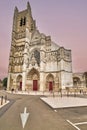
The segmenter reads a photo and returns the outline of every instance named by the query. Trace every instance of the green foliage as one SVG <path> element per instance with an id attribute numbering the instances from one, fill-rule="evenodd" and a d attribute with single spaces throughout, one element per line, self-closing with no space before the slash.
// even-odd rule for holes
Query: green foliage
<path id="1" fill-rule="evenodd" d="M 6 76 L 3 80 L 3 87 L 7 88 L 7 78 Z"/>

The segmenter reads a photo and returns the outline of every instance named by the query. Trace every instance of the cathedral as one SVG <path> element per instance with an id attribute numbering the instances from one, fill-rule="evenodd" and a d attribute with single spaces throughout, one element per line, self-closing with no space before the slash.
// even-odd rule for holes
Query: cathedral
<path id="1" fill-rule="evenodd" d="M 51 36 L 47 36 L 39 31 L 37 28 L 36 23 L 32 16 L 31 6 L 30 5 L 28 1 L 26 9 L 22 11 L 19 11 L 17 7 L 15 7 L 13 20 L 12 33 L 11 45 L 9 58 L 8 77 L 8 84 L 7 89 L 10 90 L 12 89 L 17 90 L 15 89 L 22 91 L 28 90 L 31 91 L 53 91 L 51 90 L 57 91 L 61 88 L 63 89 L 66 87 L 71 87 L 73 86 L 72 69 L 72 59 L 71 50 L 68 50 L 63 47 L 60 46 L 51 40 Z"/>

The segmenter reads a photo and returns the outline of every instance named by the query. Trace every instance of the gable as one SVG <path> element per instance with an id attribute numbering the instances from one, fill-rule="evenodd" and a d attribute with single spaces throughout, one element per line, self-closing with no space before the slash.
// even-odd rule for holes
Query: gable
<path id="1" fill-rule="evenodd" d="M 37 41 L 41 39 L 41 35 L 39 31 L 37 30 L 36 30 L 32 33 L 31 42 Z"/>

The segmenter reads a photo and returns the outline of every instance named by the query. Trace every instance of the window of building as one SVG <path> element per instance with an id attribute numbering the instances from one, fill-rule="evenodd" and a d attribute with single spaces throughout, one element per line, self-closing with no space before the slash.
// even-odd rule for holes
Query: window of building
<path id="1" fill-rule="evenodd" d="M 20 26 L 22 26 L 23 19 L 21 18 L 20 22 Z"/>
<path id="2" fill-rule="evenodd" d="M 24 17 L 23 21 L 23 25 L 26 25 L 26 17 Z"/>
<path id="3" fill-rule="evenodd" d="M 26 17 L 22 18 L 21 18 L 20 22 L 20 26 L 26 25 Z"/>

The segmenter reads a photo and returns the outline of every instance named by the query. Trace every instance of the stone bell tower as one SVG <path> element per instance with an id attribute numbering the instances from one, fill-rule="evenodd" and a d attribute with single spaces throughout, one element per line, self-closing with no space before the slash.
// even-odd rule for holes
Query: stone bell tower
<path id="1" fill-rule="evenodd" d="M 21 32 L 27 29 L 25 28 L 28 28 L 30 32 L 31 31 L 34 29 L 35 29 L 35 22 L 32 17 L 31 7 L 30 6 L 29 1 L 27 4 L 27 9 L 20 12 L 19 12 L 17 7 L 16 6 L 14 12 L 13 25 L 13 31 L 17 32 L 15 33 Z"/>
<path id="2" fill-rule="evenodd" d="M 8 77 L 8 89 L 10 89 L 10 87 L 16 88 L 17 85 L 19 85 L 21 90 L 21 87 L 23 91 L 24 88 L 23 88 L 25 85 L 25 73 L 27 65 L 28 59 L 28 52 L 27 48 L 28 49 L 31 37 L 31 33 L 36 29 L 35 20 L 33 20 L 32 15 L 31 8 L 29 2 L 27 2 L 27 9 L 19 12 L 18 8 L 16 7 L 15 7 L 13 20 L 12 35 L 11 47 L 9 60 Z M 18 74 L 19 76 L 20 74 L 19 79 L 16 78 Z"/>

